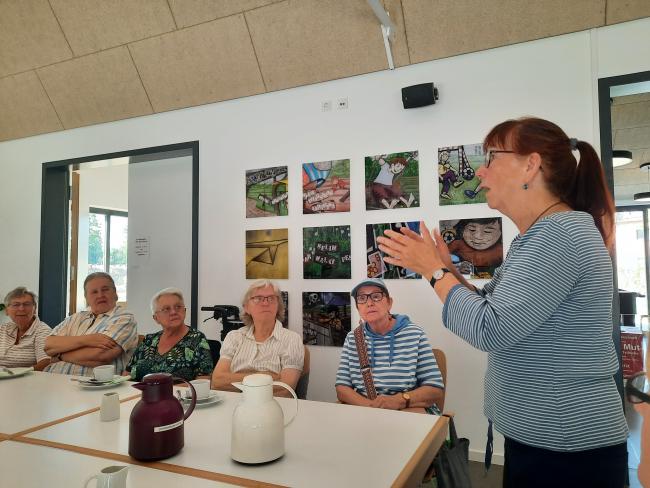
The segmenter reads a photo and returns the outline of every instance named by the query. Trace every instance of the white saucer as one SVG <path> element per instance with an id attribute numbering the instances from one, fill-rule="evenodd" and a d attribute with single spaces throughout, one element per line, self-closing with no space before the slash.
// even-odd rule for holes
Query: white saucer
<path id="1" fill-rule="evenodd" d="M 211 390 L 207 398 L 201 399 L 197 399 L 196 403 L 196 407 L 202 407 L 215 404 L 221 402 L 224 398 L 219 392 L 215 390 Z M 183 397 L 182 399 L 183 403 L 188 404 L 191 402 L 191 398 Z"/>
<path id="2" fill-rule="evenodd" d="M 126 381 L 130 380 L 130 376 L 114 375 L 113 379 L 109 381 L 104 381 L 100 382 L 93 380 L 78 380 L 78 383 L 81 388 L 88 389 L 101 389 L 110 388 L 118 386 Z"/>

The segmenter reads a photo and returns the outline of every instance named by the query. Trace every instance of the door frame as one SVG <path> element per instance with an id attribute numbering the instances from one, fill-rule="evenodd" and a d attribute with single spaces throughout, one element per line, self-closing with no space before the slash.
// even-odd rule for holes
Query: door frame
<path id="1" fill-rule="evenodd" d="M 81 157 L 42 163 L 42 189 L 39 280 L 40 314 L 41 319 L 52 327 L 61 322 L 66 316 L 68 265 L 69 226 L 70 212 L 70 172 L 72 168 L 78 169 L 80 165 L 100 160 L 122 158 L 132 158 L 174 151 L 191 150 L 192 158 L 192 211 L 191 304 L 191 328 L 197 328 L 198 322 L 198 257 L 199 193 L 199 140 L 181 143 Z"/>

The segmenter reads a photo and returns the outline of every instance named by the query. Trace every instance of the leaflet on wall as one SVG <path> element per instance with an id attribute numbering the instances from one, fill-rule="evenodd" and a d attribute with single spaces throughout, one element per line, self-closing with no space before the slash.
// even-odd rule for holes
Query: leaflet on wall
<path id="1" fill-rule="evenodd" d="M 367 276 L 371 278 L 394 279 L 420 279 L 420 275 L 411 270 L 384 262 L 384 253 L 380 251 L 377 242 L 377 237 L 384 236 L 384 231 L 390 229 L 399 232 L 402 227 L 407 227 L 415 232 L 419 232 L 419 222 L 414 221 L 412 222 L 402 222 L 392 223 L 370 224 L 366 224 L 366 243 L 367 265 Z"/>
<path id="2" fill-rule="evenodd" d="M 486 203 L 485 194 L 478 188 L 480 181 L 475 172 L 484 164 L 484 154 L 482 144 L 470 144 L 457 146 L 442 147 L 438 149 L 439 198 L 440 205 L 449 205 Z"/>
<path id="3" fill-rule="evenodd" d="M 303 229 L 303 278 L 308 279 L 328 279 L 351 278 L 350 226 L 328 226 L 324 227 L 308 227 Z"/>
<path id="4" fill-rule="evenodd" d="M 288 229 L 283 228 L 281 229 L 246 230 L 246 279 L 288 279 Z"/>
<path id="5" fill-rule="evenodd" d="M 256 217 L 283 216 L 288 215 L 288 170 L 287 166 L 273 167 L 246 171 L 246 218 Z"/>
<path id="6" fill-rule="evenodd" d="M 493 277 L 495 269 L 501 265 L 503 260 L 502 220 L 499 216 L 494 218 L 483 218 L 440 221 L 440 230 L 442 237 L 447 244 L 454 264 L 461 274 L 473 279 L 489 279 Z"/>
<path id="7" fill-rule="evenodd" d="M 351 301 L 349 293 L 345 292 L 303 292 L 302 296 L 303 304 L 303 342 L 307 345 L 342 347 L 346 336 L 351 329 Z"/>
<path id="8" fill-rule="evenodd" d="M 365 161 L 365 175 L 366 209 L 372 210 L 419 207 L 419 174 L 418 151 L 411 151 L 371 156 L 366 156 Z"/>
<path id="9" fill-rule="evenodd" d="M 302 168 L 303 198 L 303 214 L 309 214 L 317 213 L 350 212 L 350 159 L 303 163 Z"/>

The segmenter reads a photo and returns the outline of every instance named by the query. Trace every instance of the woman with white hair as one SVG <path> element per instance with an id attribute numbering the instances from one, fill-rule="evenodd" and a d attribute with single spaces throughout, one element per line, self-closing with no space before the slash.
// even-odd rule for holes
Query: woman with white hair
<path id="1" fill-rule="evenodd" d="M 37 298 L 36 294 L 21 286 L 9 292 L 4 299 L 4 303 L 10 322 L 0 326 L 0 366 L 7 367 L 26 367 L 33 366 L 35 370 L 42 371 L 50 362 L 50 358 L 44 351 L 45 340 L 52 330 L 48 325 L 40 321 L 37 315 Z"/>
<path id="2" fill-rule="evenodd" d="M 237 391 L 230 383 L 240 381 L 249 374 L 262 373 L 272 376 L 274 380 L 281 381 L 295 389 L 302 371 L 304 359 L 304 348 L 301 338 L 297 333 L 284 328 L 280 320 L 284 319 L 285 308 L 278 285 L 268 280 L 258 280 L 250 285 L 242 301 L 243 313 L 241 317 L 245 326 L 237 330 L 229 332 L 222 344 L 219 360 L 212 375 L 212 389 Z M 279 389 L 274 393 L 279 396 L 288 396 L 289 392 L 284 389 Z"/>
<path id="3" fill-rule="evenodd" d="M 203 333 L 197 330 L 192 329 L 185 324 L 186 310 L 182 291 L 176 288 L 165 288 L 154 295 L 151 301 L 151 307 L 153 318 L 163 329 L 159 332 L 146 335 L 138 346 L 125 371 L 136 381 L 140 381 L 145 374 L 167 372 L 189 381 L 201 376 L 206 376 L 211 373 L 213 366 L 209 345 Z"/>

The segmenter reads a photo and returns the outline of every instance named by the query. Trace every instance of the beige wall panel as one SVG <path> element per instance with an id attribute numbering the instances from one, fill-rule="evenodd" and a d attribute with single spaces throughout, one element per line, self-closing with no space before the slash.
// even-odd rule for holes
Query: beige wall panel
<path id="1" fill-rule="evenodd" d="M 0 129 L 0 141 L 14 139 L 64 129 L 61 124 L 35 72 L 30 71 L 21 74 L 10 76 L 0 79 Z"/>
<path id="2" fill-rule="evenodd" d="M 109 0 L 50 0 L 55 13 L 68 40 L 76 56 L 92 53 L 174 30 L 175 26 L 167 0 Z"/>
<path id="3" fill-rule="evenodd" d="M 283 0 L 168 0 L 179 28 L 185 27 L 227 16 L 239 13 Z"/>
<path id="4" fill-rule="evenodd" d="M 608 25 L 650 16 L 650 0 L 607 0 L 607 15 L 606 20 Z"/>
<path id="5" fill-rule="evenodd" d="M 602 26 L 605 19 L 605 0 L 540 0 L 536 1 L 504 0 L 479 1 L 475 0 L 402 0 L 411 61 L 415 63 L 527 41 Z"/>
<path id="6" fill-rule="evenodd" d="M 264 87 L 243 15 L 240 14 L 178 31 L 130 45 L 132 55 L 154 108 L 156 112 L 203 104 L 257 94 L 265 92 Z"/>
<path id="7" fill-rule="evenodd" d="M 126 46 L 113 49 L 75 59 L 38 70 L 38 73 L 49 96 L 66 129 L 129 118 L 152 113 L 152 110 Z"/>
<path id="8" fill-rule="evenodd" d="M 72 54 L 47 0 L 1 0 L 0 5 L 0 77 L 54 63 L 71 58 Z"/>
<path id="9" fill-rule="evenodd" d="M 382 70 L 388 67 L 383 41 L 376 17 L 365 1 L 333 0 L 289 0 L 245 13 L 264 79 L 268 90 L 276 90 Z"/>
<path id="10" fill-rule="evenodd" d="M 650 101 L 634 103 L 613 105 L 611 109 L 612 122 L 612 126 L 618 129 L 642 126 L 650 126 Z M 650 138 L 648 144 L 650 147 Z"/>

